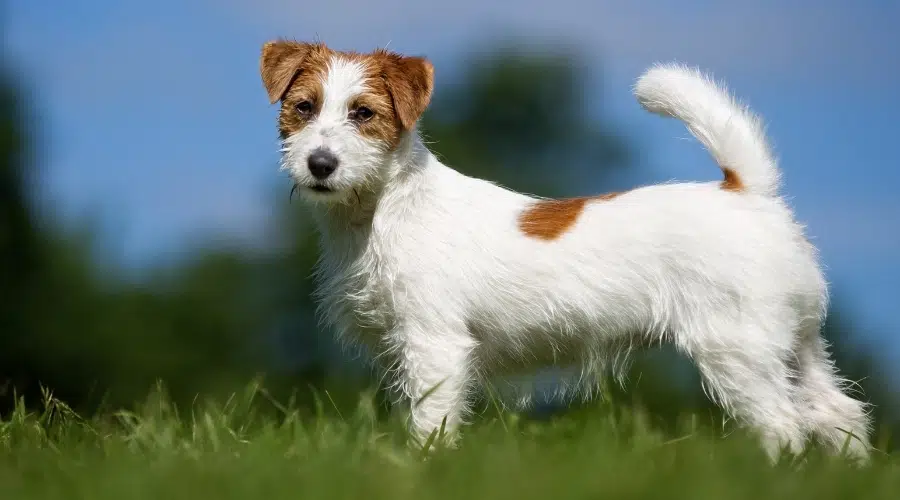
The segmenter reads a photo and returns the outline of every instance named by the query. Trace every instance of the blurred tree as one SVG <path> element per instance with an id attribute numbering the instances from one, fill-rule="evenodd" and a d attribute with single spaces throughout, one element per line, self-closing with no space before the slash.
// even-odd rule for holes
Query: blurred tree
<path id="1" fill-rule="evenodd" d="M 113 404 L 124 404 L 151 388 L 157 378 L 166 380 L 182 400 L 189 400 L 200 390 L 236 382 L 227 375 L 240 374 L 245 381 L 254 365 L 239 357 L 253 352 L 251 339 L 262 318 L 258 305 L 243 295 L 253 270 L 249 256 L 209 252 L 173 274 L 178 279 L 135 286 L 118 277 L 116 270 L 100 266 L 91 260 L 90 238 L 64 232 L 49 220 L 39 220 L 30 198 L 36 173 L 30 170 L 32 148 L 27 136 L 30 121 L 26 115 L 26 102 L 5 67 L 0 84 L 0 253 L 0 393 L 7 408 L 13 393 L 25 396 L 32 403 L 39 401 L 41 384 L 75 405 L 91 407 L 107 396 Z"/>
<path id="2" fill-rule="evenodd" d="M 28 327 L 25 306 L 34 278 L 42 269 L 42 243 L 31 216 L 27 193 L 31 177 L 25 168 L 28 149 L 25 138 L 24 125 L 27 121 L 19 99 L 19 92 L 5 67 L 0 74 L 0 344 L 0 373 L 7 374 L 7 380 L 0 379 L 0 383 L 23 385 L 28 383 L 27 373 L 19 365 L 18 353 L 32 349 L 28 337 L 20 334 Z"/>

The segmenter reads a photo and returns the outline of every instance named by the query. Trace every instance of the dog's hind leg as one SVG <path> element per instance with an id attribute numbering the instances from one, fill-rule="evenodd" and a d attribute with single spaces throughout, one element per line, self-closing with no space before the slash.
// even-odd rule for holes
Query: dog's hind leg
<path id="1" fill-rule="evenodd" d="M 800 343 L 797 349 L 798 366 L 798 399 L 802 406 L 809 432 L 836 453 L 841 452 L 846 444 L 846 451 L 853 458 L 864 462 L 868 459 L 870 423 L 866 405 L 846 394 L 849 382 L 839 376 L 827 350 L 825 341 L 820 334 L 819 320 L 807 322 L 801 331 Z"/>
<path id="2" fill-rule="evenodd" d="M 792 381 L 792 371 L 788 364 L 792 351 L 789 339 L 773 335 L 765 328 L 758 324 L 734 321 L 723 316 L 716 316 L 688 334 L 677 336 L 677 342 L 697 364 L 709 396 L 731 416 L 760 435 L 763 447 L 771 460 L 776 461 L 783 449 L 795 454 L 801 453 L 805 444 L 805 428 Z"/>

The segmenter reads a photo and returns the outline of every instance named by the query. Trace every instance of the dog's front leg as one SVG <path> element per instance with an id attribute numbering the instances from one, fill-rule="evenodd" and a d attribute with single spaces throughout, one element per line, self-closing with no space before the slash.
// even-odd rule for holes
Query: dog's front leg
<path id="1" fill-rule="evenodd" d="M 469 334 L 463 323 L 445 319 L 422 320 L 418 319 L 404 321 L 404 327 L 398 330 L 395 338 L 399 351 L 397 382 L 410 405 L 409 429 L 412 436 L 422 444 L 434 430 L 440 429 L 446 417 L 445 429 L 450 442 L 454 440 L 456 432 L 468 409 L 468 389 L 475 376 L 473 354 L 476 343 Z"/>

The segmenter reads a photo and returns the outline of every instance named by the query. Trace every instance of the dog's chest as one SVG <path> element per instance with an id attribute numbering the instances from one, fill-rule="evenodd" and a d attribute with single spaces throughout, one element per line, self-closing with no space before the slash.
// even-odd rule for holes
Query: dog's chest
<path id="1" fill-rule="evenodd" d="M 322 280 L 319 289 L 320 305 L 329 323 L 336 329 L 339 336 L 369 344 L 377 342 L 382 336 L 392 328 L 394 316 L 391 298 L 389 274 L 384 264 L 369 250 L 361 252 L 355 259 L 345 261 L 343 265 L 327 256 L 323 259 Z"/>

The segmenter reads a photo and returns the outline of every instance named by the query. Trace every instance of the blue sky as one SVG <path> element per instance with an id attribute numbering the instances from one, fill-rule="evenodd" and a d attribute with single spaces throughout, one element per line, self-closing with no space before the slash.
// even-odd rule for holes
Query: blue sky
<path id="1" fill-rule="evenodd" d="M 895 361 L 900 360 L 900 260 L 900 196 L 900 150 L 894 141 L 900 133 L 900 1 L 743 1 L 618 2 L 570 0 L 540 1 L 457 0 L 432 4 L 422 1 L 181 0 L 44 2 L 13 0 L 7 3 L 6 51 L 33 93 L 41 141 L 39 197 L 43 206 L 71 222 L 98 216 L 103 223 L 106 252 L 122 263 L 137 267 L 174 258 L 204 235 L 224 234 L 250 244 L 264 243 L 273 212 L 272 189 L 285 188 L 276 167 L 275 108 L 268 105 L 258 75 L 259 46 L 277 36 L 320 39 L 339 49 L 367 50 L 379 46 L 431 56 L 437 67 L 437 92 L 451 81 L 465 54 L 492 34 L 525 33 L 536 46 L 562 41 L 577 44 L 603 74 L 603 102 L 614 121 L 641 146 L 642 181 L 715 178 L 718 174 L 708 156 L 678 123 L 645 114 L 635 103 L 629 89 L 638 73 L 654 61 L 676 59 L 711 70 L 765 118 L 785 173 L 785 192 L 822 252 L 830 277 L 858 313 L 860 342 L 887 342 L 888 348 L 878 350 Z"/>

